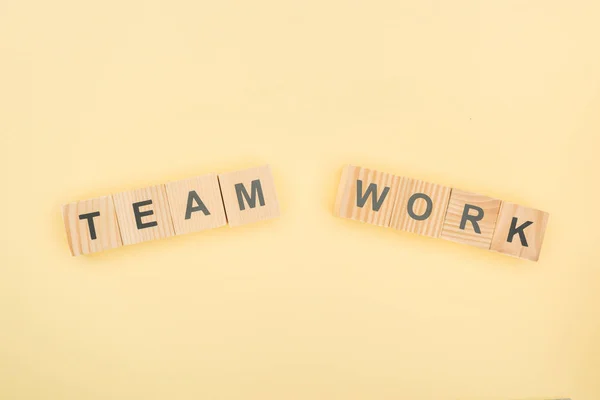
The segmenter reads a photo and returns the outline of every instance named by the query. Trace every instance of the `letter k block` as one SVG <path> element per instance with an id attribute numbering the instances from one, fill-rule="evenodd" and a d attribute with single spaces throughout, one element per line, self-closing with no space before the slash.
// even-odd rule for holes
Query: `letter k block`
<path id="1" fill-rule="evenodd" d="M 513 203 L 503 202 L 500 211 L 491 245 L 491 250 L 513 256 L 534 261 L 538 260 L 542 245 L 549 214 L 542 211 L 518 205 Z"/>
<path id="2" fill-rule="evenodd" d="M 221 174 L 218 177 L 228 222 L 231 227 L 273 218 L 279 217 L 280 213 L 272 172 L 269 165 Z"/>
<path id="3" fill-rule="evenodd" d="M 385 227 L 389 227 L 400 179 L 399 177 L 391 174 L 354 166 L 346 166 L 343 170 L 337 194 L 334 210 L 336 216 Z"/>

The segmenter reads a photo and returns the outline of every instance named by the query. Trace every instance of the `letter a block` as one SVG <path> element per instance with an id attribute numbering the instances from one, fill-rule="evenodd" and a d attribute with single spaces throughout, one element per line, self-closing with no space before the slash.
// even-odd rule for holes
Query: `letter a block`
<path id="1" fill-rule="evenodd" d="M 221 174 L 218 175 L 224 205 L 229 225 L 233 227 L 245 224 L 278 217 L 280 213 L 275 189 L 274 180 L 269 165 L 244 170 Z"/>
<path id="2" fill-rule="evenodd" d="M 391 227 L 397 229 L 415 233 L 436 238 L 440 236 L 447 207 L 451 191 L 451 188 L 444 186 L 413 179 L 403 177 L 400 182 L 399 188 L 392 216 Z"/>
<path id="3" fill-rule="evenodd" d="M 98 252 L 105 250 L 122 246 L 122 243 L 118 225 L 112 196 L 106 196 L 83 201 L 79 201 L 67 204 L 62 206 L 62 212 L 69 245 L 72 255 L 76 256 Z"/>
<path id="4" fill-rule="evenodd" d="M 545 212 L 511 203 L 503 202 L 501 207 L 491 245 L 491 250 L 518 257 L 534 261 L 538 260 L 542 245 L 549 214 Z"/>
<path id="5" fill-rule="evenodd" d="M 447 240 L 470 245 L 489 250 L 494 232 L 498 215 L 502 201 L 482 195 L 463 191 L 456 189 L 452 190 L 440 238 Z"/>
<path id="6" fill-rule="evenodd" d="M 128 245 L 156 239 L 166 238 L 174 235 L 174 229 L 164 184 L 140 189 L 126 192 L 122 192 L 114 195 L 114 201 L 123 244 Z"/>
<path id="7" fill-rule="evenodd" d="M 226 225 L 227 223 L 219 185 L 218 179 L 216 174 L 209 174 L 199 177 L 167 183 L 166 188 L 175 233 L 179 235 L 214 228 Z"/>
<path id="8" fill-rule="evenodd" d="M 343 170 L 338 189 L 334 210 L 336 216 L 355 220 L 384 227 L 389 227 L 400 178 L 391 174 L 354 166 L 346 166 Z"/>

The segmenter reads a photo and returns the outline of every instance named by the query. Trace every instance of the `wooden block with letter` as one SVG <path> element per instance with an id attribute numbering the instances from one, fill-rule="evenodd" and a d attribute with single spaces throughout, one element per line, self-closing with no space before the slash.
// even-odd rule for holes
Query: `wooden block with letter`
<path id="1" fill-rule="evenodd" d="M 272 172 L 269 165 L 221 174 L 218 177 L 228 222 L 231 227 L 245 224 L 278 217 L 280 213 Z"/>
<path id="2" fill-rule="evenodd" d="M 166 188 L 167 195 L 175 232 L 177 235 L 199 231 L 223 226 L 227 224 L 225 213 L 217 176 L 216 174 L 209 174 L 198 177 L 167 183 Z"/>
<path id="3" fill-rule="evenodd" d="M 174 235 L 174 230 L 166 192 L 165 185 L 158 185 L 149 187 L 120 193 L 113 196 L 123 244 L 128 245 L 150 240 L 159 239 L 169 237 Z"/>
<path id="4" fill-rule="evenodd" d="M 513 203 L 503 202 L 501 207 L 491 245 L 491 250 L 518 257 L 534 261 L 538 260 L 542 245 L 549 214 L 542 211 L 518 205 Z"/>
<path id="5" fill-rule="evenodd" d="M 463 191 L 456 189 L 452 190 L 442 230 L 440 237 L 447 240 L 470 245 L 485 249 L 489 249 L 492 241 L 497 219 L 502 201 L 482 195 Z"/>
<path id="6" fill-rule="evenodd" d="M 402 177 L 400 181 L 399 187 L 392 215 L 391 226 L 396 229 L 402 230 L 436 238 L 440 236 L 447 207 L 451 191 L 449 187 L 413 179 Z"/>
<path id="7" fill-rule="evenodd" d="M 351 219 L 385 227 L 389 226 L 399 185 L 400 177 L 391 174 L 349 165 L 344 168 L 338 188 L 334 209 L 334 214 L 339 217 Z"/>
<path id="8" fill-rule="evenodd" d="M 82 201 L 73 202 L 62 206 L 62 213 L 70 249 L 73 256 L 78 256 L 84 254 L 88 254 L 122 246 L 122 243 L 112 196 L 104 196 L 98 198 Z"/>

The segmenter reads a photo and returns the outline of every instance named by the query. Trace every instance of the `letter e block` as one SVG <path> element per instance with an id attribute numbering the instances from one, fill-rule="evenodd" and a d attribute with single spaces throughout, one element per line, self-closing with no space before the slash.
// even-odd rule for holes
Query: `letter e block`
<path id="1" fill-rule="evenodd" d="M 73 256 L 78 256 L 84 254 L 88 254 L 122 246 L 113 199 L 110 195 L 98 198 L 66 204 L 62 206 L 62 213 L 70 249 Z"/>
<path id="2" fill-rule="evenodd" d="M 400 178 L 391 174 L 349 165 L 344 168 L 338 188 L 334 211 L 334 215 L 343 218 L 351 219 L 379 226 L 389 227 Z"/>
<path id="3" fill-rule="evenodd" d="M 177 235 L 199 231 L 223 226 L 227 224 L 225 213 L 217 176 L 216 174 L 208 174 L 199 177 L 167 183 L 166 190 L 175 232 Z"/>
<path id="4" fill-rule="evenodd" d="M 513 203 L 503 202 L 501 207 L 491 245 L 491 250 L 517 257 L 534 261 L 538 260 L 542 245 L 549 214 L 542 211 L 522 206 Z"/>
<path id="5" fill-rule="evenodd" d="M 502 201 L 479 194 L 453 189 L 452 190 L 440 238 L 473 246 L 489 250 L 491 245 L 496 223 Z"/>
<path id="6" fill-rule="evenodd" d="M 392 216 L 391 225 L 394 229 L 402 230 L 436 238 L 440 236 L 447 207 L 451 191 L 451 188 L 444 186 L 413 179 L 402 177 L 400 183 L 396 199 Z"/>
<path id="7" fill-rule="evenodd" d="M 249 169 L 221 174 L 218 177 L 228 222 L 231 227 L 278 217 L 280 214 L 279 206 L 276 194 L 273 176 L 269 165 Z"/>
<path id="8" fill-rule="evenodd" d="M 166 238 L 174 235 L 174 230 L 166 192 L 165 185 L 154 186 L 120 193 L 113 195 L 118 220 L 123 244 L 128 245 L 150 240 Z"/>

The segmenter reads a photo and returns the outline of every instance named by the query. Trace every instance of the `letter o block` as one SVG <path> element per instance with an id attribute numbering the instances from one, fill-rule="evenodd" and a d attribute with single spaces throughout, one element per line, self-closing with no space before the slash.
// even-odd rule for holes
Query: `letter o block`
<path id="1" fill-rule="evenodd" d="M 269 166 L 265 166 L 257 167 L 218 175 L 223 201 L 228 222 L 231 227 L 273 218 L 279 217 L 280 213 L 272 172 Z"/>
<path id="2" fill-rule="evenodd" d="M 538 261 L 543 241 L 549 214 L 543 211 L 538 210 L 518 205 L 513 203 L 503 202 L 500 211 L 491 245 L 491 250 L 513 256 L 534 261 Z"/>
<path id="3" fill-rule="evenodd" d="M 451 188 L 445 186 L 403 177 L 400 182 L 392 216 L 391 227 L 397 229 L 419 234 L 436 238 L 440 236 L 451 191 Z"/>

